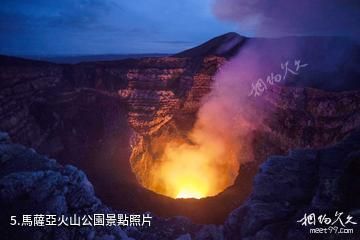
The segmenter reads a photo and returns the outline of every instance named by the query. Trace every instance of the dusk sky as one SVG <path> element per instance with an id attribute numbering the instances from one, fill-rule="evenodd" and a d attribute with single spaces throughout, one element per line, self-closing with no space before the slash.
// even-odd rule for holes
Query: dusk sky
<path id="1" fill-rule="evenodd" d="M 41 54 L 84 54 L 129 53 L 174 53 L 196 45 L 213 37 L 236 29 L 235 24 L 218 21 L 212 12 L 211 0 L 150 0 L 123 1 L 109 0 L 63 0 L 59 1 L 39 0 L 2 0 L 0 8 L 0 54 L 18 54 L 22 55 Z"/>
<path id="2" fill-rule="evenodd" d="M 216 36 L 227 32 L 234 31 L 246 36 L 277 37 L 291 35 L 358 35 L 360 22 L 359 1 L 355 0 L 342 1 L 338 0 L 305 0 L 297 3 L 292 1 L 282 0 L 273 0 L 270 5 L 268 0 L 259 0 L 255 2 L 251 0 L 125 0 L 63 0 L 59 1 L 41 0 L 2 0 L 0 7 L 0 54 L 15 55 L 58 55 L 81 54 L 116 54 L 139 53 L 174 53 L 195 46 Z"/>

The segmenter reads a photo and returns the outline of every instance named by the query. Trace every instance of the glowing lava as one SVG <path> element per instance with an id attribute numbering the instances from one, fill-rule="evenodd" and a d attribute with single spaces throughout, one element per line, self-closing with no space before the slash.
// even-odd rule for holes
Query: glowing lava
<path id="1" fill-rule="evenodd" d="M 162 185 L 162 188 L 154 188 L 155 191 L 174 198 L 194 198 L 199 199 L 209 196 L 213 196 L 224 190 L 228 186 L 232 184 L 237 174 L 238 166 L 235 156 L 229 149 L 216 142 L 214 146 L 206 145 L 195 145 L 184 143 L 180 144 L 175 142 L 168 143 L 163 156 L 156 169 L 154 176 L 156 176 L 154 186 Z M 226 161 L 222 158 L 225 157 Z"/>
<path id="2" fill-rule="evenodd" d="M 195 190 L 190 190 L 192 189 L 189 188 L 181 190 L 177 196 L 175 197 L 178 198 L 192 198 L 199 199 L 204 197 L 205 195 L 199 191 Z"/>

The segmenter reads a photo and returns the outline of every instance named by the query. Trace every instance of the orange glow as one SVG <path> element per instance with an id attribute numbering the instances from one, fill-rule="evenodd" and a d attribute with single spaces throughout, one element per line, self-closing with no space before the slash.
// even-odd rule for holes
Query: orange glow
<path id="1" fill-rule="evenodd" d="M 201 198 L 207 196 L 209 191 L 209 176 L 202 176 L 201 172 L 207 171 L 206 160 L 202 154 L 196 151 L 196 148 L 184 145 L 177 147 L 173 144 L 169 144 L 165 153 L 165 161 L 160 167 L 160 177 L 166 181 L 166 194 L 176 198 L 188 198 L 192 197 L 197 198 Z"/>
<path id="2" fill-rule="evenodd" d="M 238 121 L 236 125 L 233 121 L 226 121 L 223 119 L 216 120 L 215 116 L 224 116 L 224 106 L 218 103 L 214 105 L 208 104 L 204 105 L 197 121 L 193 129 L 188 135 L 186 139 L 175 139 L 165 144 L 164 152 L 152 167 L 150 176 L 151 180 L 146 182 L 146 186 L 150 189 L 158 193 L 175 198 L 202 198 L 211 196 L 215 196 L 233 184 L 238 173 L 241 142 L 237 128 L 237 126 L 245 126 Z"/>
<path id="3" fill-rule="evenodd" d="M 205 196 L 199 191 L 195 190 L 194 191 L 190 190 L 188 189 L 190 188 L 186 188 L 186 189 L 180 191 L 180 193 L 175 197 L 179 199 L 184 198 L 192 198 L 199 199 Z"/>
<path id="4" fill-rule="evenodd" d="M 195 198 L 197 199 L 215 195 L 222 191 L 227 187 L 232 184 L 237 174 L 238 164 L 235 156 L 230 149 L 221 145 L 221 143 L 215 143 L 212 147 L 208 144 L 196 145 L 173 142 L 167 144 L 163 157 L 158 165 L 155 169 L 155 184 L 149 187 L 159 193 L 175 198 Z M 161 184 L 163 188 L 155 188 Z"/>

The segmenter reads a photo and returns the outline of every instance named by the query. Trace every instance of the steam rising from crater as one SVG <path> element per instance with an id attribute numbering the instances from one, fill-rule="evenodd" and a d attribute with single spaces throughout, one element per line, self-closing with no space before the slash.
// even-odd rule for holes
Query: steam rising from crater
<path id="1" fill-rule="evenodd" d="M 276 37 L 295 35 L 323 35 L 334 36 L 338 35 L 347 36 L 354 36 L 359 39 L 360 30 L 359 32 L 360 17 L 359 13 L 360 7 L 360 2 L 357 0 L 334 0 L 330 1 L 326 0 L 305 0 L 299 1 L 277 0 L 270 1 L 266 0 L 216 0 L 213 9 L 216 16 L 221 19 L 237 23 L 239 33 L 249 36 Z"/>
<path id="2" fill-rule="evenodd" d="M 251 131 L 261 123 L 262 116 L 257 113 L 254 103 L 250 104 L 248 94 L 252 82 L 259 71 L 257 55 L 253 48 L 245 48 L 234 59 L 224 65 L 216 75 L 211 93 L 203 100 L 203 104 L 198 113 L 197 120 L 188 137 L 189 142 L 180 142 L 176 140 L 168 143 L 158 168 L 156 181 L 161 183 L 165 186 L 162 193 L 175 198 L 199 198 L 216 195 L 235 182 L 240 163 L 251 159 L 251 152 L 249 148 L 251 137 Z"/>

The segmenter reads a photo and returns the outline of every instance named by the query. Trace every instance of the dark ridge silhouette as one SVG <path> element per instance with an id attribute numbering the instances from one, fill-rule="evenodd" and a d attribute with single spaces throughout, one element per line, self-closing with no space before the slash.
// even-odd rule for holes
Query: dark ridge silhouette
<path id="1" fill-rule="evenodd" d="M 214 38 L 198 46 L 181 52 L 172 56 L 177 57 L 202 57 L 212 55 L 228 58 L 230 58 L 237 54 L 238 51 L 248 38 L 241 36 L 234 32 L 230 32 L 223 35 Z"/>

